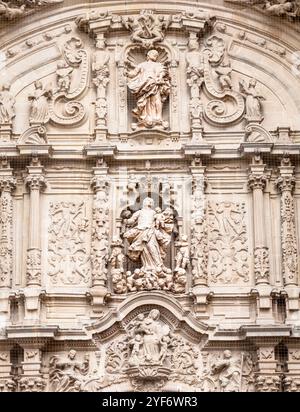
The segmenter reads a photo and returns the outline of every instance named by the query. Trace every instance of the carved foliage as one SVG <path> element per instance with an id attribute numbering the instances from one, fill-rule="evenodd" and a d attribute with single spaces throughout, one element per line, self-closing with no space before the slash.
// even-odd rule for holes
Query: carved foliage
<path id="1" fill-rule="evenodd" d="M 281 233 L 282 255 L 282 267 L 283 277 L 286 284 L 293 283 L 297 284 L 298 270 L 297 243 L 296 234 L 294 201 L 292 193 L 295 183 L 295 178 L 292 176 L 282 176 L 277 179 L 277 185 L 281 193 Z"/>
<path id="2" fill-rule="evenodd" d="M 93 285 L 104 285 L 107 280 L 107 265 L 109 257 L 109 245 L 108 241 L 109 231 L 109 213 L 108 192 L 109 188 L 108 183 L 107 176 L 103 175 L 104 176 L 95 176 L 92 181 L 91 184 L 95 191 L 93 210 L 93 217 L 92 240 L 91 252 L 92 274 L 92 281 Z"/>
<path id="3" fill-rule="evenodd" d="M 48 230 L 49 234 L 48 253 L 48 261 L 49 269 L 48 274 L 52 283 L 60 285 L 62 284 L 69 285 L 85 285 L 89 283 L 91 274 L 88 250 L 87 249 L 89 224 L 86 213 L 84 202 L 77 203 L 73 202 L 59 202 L 50 204 L 50 216 L 51 222 Z"/>
<path id="4" fill-rule="evenodd" d="M 208 268 L 211 282 L 216 283 L 236 283 L 240 281 L 249 282 L 249 270 L 247 234 L 245 219 L 245 203 L 223 202 L 218 203 L 208 202 L 208 223 L 209 245 L 209 251 Z"/>
<path id="5" fill-rule="evenodd" d="M 205 180 L 203 176 L 194 177 L 192 199 L 192 211 L 191 250 L 192 271 L 194 284 L 201 283 L 206 285 L 207 282 L 208 247 L 206 214 L 204 196 Z"/>
<path id="6" fill-rule="evenodd" d="M 0 178 L 0 189 L 2 192 L 0 199 L 0 286 L 9 286 L 12 273 L 12 229 L 13 209 L 13 205 L 12 201 L 11 192 L 15 186 L 15 179 L 11 177 L 12 178 Z"/>

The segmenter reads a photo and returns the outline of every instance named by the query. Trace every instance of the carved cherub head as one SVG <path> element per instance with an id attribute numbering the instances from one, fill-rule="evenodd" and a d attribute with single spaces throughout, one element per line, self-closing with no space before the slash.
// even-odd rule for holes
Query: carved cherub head
<path id="1" fill-rule="evenodd" d="M 154 49 L 150 50 L 147 54 L 147 60 L 156 61 L 157 61 L 157 59 L 159 55 L 158 51 Z"/>
<path id="2" fill-rule="evenodd" d="M 70 350 L 68 355 L 69 359 L 74 360 L 76 356 L 76 350 L 72 350 L 74 349 Z"/>

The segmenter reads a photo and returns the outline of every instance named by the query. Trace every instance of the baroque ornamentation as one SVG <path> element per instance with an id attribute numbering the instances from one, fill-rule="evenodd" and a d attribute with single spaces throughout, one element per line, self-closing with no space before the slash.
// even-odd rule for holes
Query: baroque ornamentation
<path id="1" fill-rule="evenodd" d="M 223 392 L 239 392 L 254 391 L 254 367 L 255 365 L 251 355 L 247 353 L 242 352 L 240 356 L 233 354 L 230 350 L 226 349 L 222 354 L 218 353 L 203 353 L 203 371 L 200 377 L 200 385 L 201 391 L 205 391 L 210 392 L 214 391 Z"/>
<path id="2" fill-rule="evenodd" d="M 95 192 L 93 211 L 93 223 L 92 232 L 91 253 L 92 275 L 92 285 L 105 285 L 107 280 L 107 266 L 109 258 L 109 244 L 108 240 L 109 234 L 109 212 L 110 210 L 108 200 L 109 183 L 106 175 L 100 176 L 96 175 L 92 180 L 91 184 Z"/>
<path id="3" fill-rule="evenodd" d="M 245 105 L 246 113 L 245 117 L 248 122 L 256 122 L 260 123 L 263 120 L 261 100 L 264 100 L 264 97 L 260 93 L 257 87 L 257 80 L 253 78 L 249 80 L 248 84 L 243 80 L 240 81 L 240 90 L 245 99 Z"/>
<path id="4" fill-rule="evenodd" d="M 30 113 L 29 122 L 32 124 L 36 123 L 39 124 L 46 124 L 49 120 L 49 102 L 52 97 L 52 91 L 50 86 L 44 87 L 41 81 L 37 81 L 34 83 L 35 89 L 34 93 L 29 95 L 28 98 L 31 103 L 30 108 Z"/>
<path id="5" fill-rule="evenodd" d="M 121 294 L 127 292 L 127 283 L 125 271 L 124 267 L 125 263 L 125 256 L 123 252 L 123 243 L 121 239 L 115 239 L 111 244 L 111 255 L 109 260 L 111 265 L 111 271 L 112 281 L 114 293 Z"/>
<path id="6" fill-rule="evenodd" d="M 109 69 L 108 65 L 109 61 L 109 53 L 105 49 L 105 44 L 104 40 L 97 40 L 96 46 L 97 50 L 93 55 L 92 71 L 93 75 L 93 82 L 96 87 L 97 92 L 96 101 L 96 126 L 106 127 L 107 109 L 107 105 L 106 92 L 107 86 L 109 82 Z"/>
<path id="7" fill-rule="evenodd" d="M 89 223 L 86 214 L 84 202 L 77 203 L 73 202 L 59 202 L 50 204 L 50 216 L 51 222 L 48 230 L 49 234 L 48 247 L 48 275 L 53 285 L 85 285 L 89 284 L 91 276 L 90 259 L 86 246 L 88 242 L 88 237 Z"/>
<path id="8" fill-rule="evenodd" d="M 52 5 L 63 2 L 63 0 L 9 0 L 11 1 L 4 0 L 0 0 L 0 19 L 8 21 L 13 22 L 18 19 L 25 16 L 36 12 L 42 7 Z"/>
<path id="9" fill-rule="evenodd" d="M 77 355 L 76 350 L 71 349 L 69 352 L 66 360 L 62 360 L 55 356 L 51 357 L 49 363 L 49 379 L 51 390 L 54 392 L 77 392 L 81 391 L 83 382 L 87 375 L 89 371 L 89 356 L 87 355 L 81 363 L 76 359 Z"/>
<path id="10" fill-rule="evenodd" d="M 163 63 L 159 61 L 160 54 L 157 50 L 153 49 L 147 52 L 147 60 L 136 65 L 131 61 L 127 59 L 127 65 L 132 67 L 132 69 L 126 70 L 126 74 L 129 79 L 128 84 L 129 91 L 136 97 L 136 106 L 132 112 L 137 119 L 137 124 L 133 124 L 133 128 L 140 127 L 152 128 L 156 126 L 161 126 L 164 128 L 168 128 L 168 122 L 163 120 L 163 104 L 167 99 L 170 93 L 171 86 L 170 81 L 170 74 L 168 69 Z"/>
<path id="11" fill-rule="evenodd" d="M 13 204 L 11 195 L 11 191 L 15 188 L 16 182 L 13 177 L 0 177 L 0 189 L 1 193 L 0 202 L 0 287 L 6 287 L 10 285 L 10 281 L 12 276 L 12 255 L 13 251 L 12 236 L 13 210 Z"/>
<path id="12" fill-rule="evenodd" d="M 256 391 L 259 392 L 279 392 L 280 390 L 281 382 L 281 378 L 280 376 L 272 375 L 257 375 L 255 381 Z"/>
<path id="13" fill-rule="evenodd" d="M 83 49 L 83 45 L 81 39 L 77 37 L 73 37 L 66 41 L 63 47 L 62 52 L 64 59 L 58 62 L 59 66 L 56 72 L 58 87 L 49 103 L 49 117 L 55 124 L 72 126 L 77 124 L 82 121 L 85 115 L 85 109 L 82 103 L 81 103 L 73 99 L 80 97 L 87 85 L 88 75 L 88 56 L 87 51 Z M 79 85 L 73 89 L 71 89 L 71 75 L 74 69 L 81 67 Z M 61 114 L 58 109 L 61 105 L 61 103 L 64 103 L 64 109 Z"/>
<path id="14" fill-rule="evenodd" d="M 169 26 L 171 22 L 171 16 L 157 15 L 151 10 L 142 10 L 138 16 L 126 16 L 122 18 L 122 22 L 125 27 L 131 32 L 131 39 L 133 42 L 140 43 L 144 48 L 148 49 L 152 48 L 155 43 L 163 41 L 164 37 L 164 32 Z"/>
<path id="15" fill-rule="evenodd" d="M 127 273 L 127 284 L 129 291 L 146 290 L 158 289 L 167 290 L 171 290 L 173 283 L 173 278 L 172 271 L 164 265 L 164 261 L 171 238 L 174 225 L 174 214 L 172 209 L 168 208 L 163 211 L 159 208 L 154 209 L 154 201 L 150 198 L 145 198 L 143 202 L 143 207 L 132 215 L 130 218 L 125 221 L 127 228 L 123 236 L 128 241 L 129 245 L 127 255 L 134 262 L 141 260 L 143 266 L 139 269 L 135 269 L 133 273 Z"/>
<path id="16" fill-rule="evenodd" d="M 41 250 L 36 248 L 31 248 L 27 250 L 26 271 L 27 284 L 30 285 L 37 285 L 41 284 Z"/>
<path id="17" fill-rule="evenodd" d="M 10 91 L 10 85 L 9 83 L 5 83 L 4 85 L 3 83 L 0 93 L 0 124 L 6 124 L 6 123 L 10 124 L 15 116 L 15 102 L 16 102 L 15 98 L 11 92 Z"/>
<path id="18" fill-rule="evenodd" d="M 228 56 L 227 47 L 224 41 L 221 37 L 215 35 L 210 37 L 206 40 L 205 47 L 203 51 L 204 73 L 204 81 L 207 92 L 214 99 L 209 101 L 205 108 L 205 115 L 208 121 L 219 124 L 227 124 L 235 121 L 239 119 L 243 116 L 245 107 L 243 96 L 239 93 L 233 90 L 231 75 L 232 71 L 230 60 Z M 231 108 L 225 103 L 231 101 Z"/>
<path id="19" fill-rule="evenodd" d="M 105 366 L 106 376 L 98 380 L 98 386 L 104 388 L 112 384 L 120 383 L 129 380 L 135 391 L 158 390 L 162 388 L 168 380 L 173 381 L 187 383 L 197 380 L 198 361 L 200 353 L 197 347 L 171 331 L 169 326 L 161 321 L 160 317 L 161 315 L 160 311 L 156 309 L 152 309 L 149 313 L 140 313 L 130 322 L 126 328 L 126 335 L 124 338 L 111 342 L 106 349 L 106 357 Z M 85 386 L 85 390 L 95 390 L 97 387 L 97 378 L 92 382 L 88 382 Z"/>
<path id="20" fill-rule="evenodd" d="M 192 213 L 191 217 L 192 221 L 191 238 L 191 259 L 193 280 L 194 284 L 207 284 L 207 280 L 208 274 L 207 270 L 208 258 L 208 243 L 205 201 L 205 196 L 204 192 L 205 188 L 205 180 L 204 176 L 195 176 L 193 181 L 192 194 Z"/>
<path id="21" fill-rule="evenodd" d="M 292 21 L 298 20 L 300 16 L 299 1 L 297 0 L 271 0 L 273 1 L 265 0 L 225 0 L 226 2 L 234 4 L 244 5 L 248 7 L 251 7 L 255 9 L 263 11 L 265 14 L 273 16 L 281 17 L 285 17 Z"/>
<path id="22" fill-rule="evenodd" d="M 22 377 L 18 383 L 19 390 L 22 392 L 44 392 L 44 390 L 46 386 L 46 380 L 41 377 Z"/>
<path id="23" fill-rule="evenodd" d="M 210 281 L 214 283 L 235 283 L 240 281 L 249 282 L 249 270 L 247 234 L 245 219 L 245 203 L 221 202 L 218 203 L 208 202 L 208 226 L 209 246 L 208 269 L 210 277 Z"/>
<path id="24" fill-rule="evenodd" d="M 190 37 L 188 45 L 188 51 L 186 55 L 187 67 L 187 73 L 188 77 L 187 82 L 190 88 L 190 111 L 191 121 L 192 127 L 202 127 L 203 107 L 200 95 L 200 91 L 203 83 L 204 83 L 204 67 L 203 56 L 200 52 L 200 48 L 198 39 L 195 35 L 194 37 Z"/>
<path id="25" fill-rule="evenodd" d="M 277 179 L 276 183 L 281 193 L 281 236 L 282 258 L 282 273 L 285 284 L 298 284 L 298 261 L 297 244 L 295 220 L 295 211 L 293 195 L 292 193 L 295 185 L 295 177 L 292 175 L 282 175 Z"/>
<path id="26" fill-rule="evenodd" d="M 259 246 L 255 248 L 254 253 L 254 271 L 255 279 L 256 283 L 267 282 L 269 281 L 270 271 L 269 254 L 269 250 L 268 248 L 264 246 L 260 247 Z"/>

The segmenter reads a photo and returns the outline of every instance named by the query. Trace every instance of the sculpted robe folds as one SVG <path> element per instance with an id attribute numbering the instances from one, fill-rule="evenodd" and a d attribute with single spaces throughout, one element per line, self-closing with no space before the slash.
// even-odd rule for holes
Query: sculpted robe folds
<path id="1" fill-rule="evenodd" d="M 135 69 L 128 73 L 128 77 L 132 79 L 128 83 L 128 87 L 132 93 L 137 97 L 137 106 L 133 110 L 133 114 L 138 120 L 140 125 L 147 127 L 152 127 L 156 125 L 163 125 L 162 113 L 163 103 L 168 97 L 170 90 L 170 85 L 167 70 L 164 65 L 156 61 L 159 53 L 155 50 L 151 50 L 147 56 L 147 61 L 137 65 Z"/>

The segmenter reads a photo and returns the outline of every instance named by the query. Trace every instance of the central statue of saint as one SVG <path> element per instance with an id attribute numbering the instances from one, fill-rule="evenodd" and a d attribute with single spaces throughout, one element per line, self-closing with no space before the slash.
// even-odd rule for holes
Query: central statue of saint
<path id="1" fill-rule="evenodd" d="M 166 255 L 167 248 L 170 242 L 174 223 L 173 211 L 169 208 L 162 211 L 158 208 L 154 210 L 154 201 L 150 198 L 144 198 L 142 209 L 134 213 L 131 218 L 127 220 L 126 225 L 133 227 L 124 233 L 124 236 L 130 244 L 128 251 L 129 258 L 134 261 L 141 259 L 142 265 L 141 271 L 145 273 L 150 272 L 155 274 L 159 274 L 168 271 L 163 262 Z"/>
<path id="2" fill-rule="evenodd" d="M 128 88 L 135 96 L 137 100 L 137 106 L 133 109 L 132 113 L 138 120 L 138 125 L 150 128 L 158 125 L 165 128 L 168 127 L 168 122 L 163 121 L 162 114 L 163 104 L 166 100 L 170 92 L 170 78 L 167 68 L 161 63 L 157 61 L 159 54 L 154 48 L 147 53 L 147 60 L 139 64 L 132 70 L 127 72 L 127 76 L 131 79 L 128 83 Z"/>

